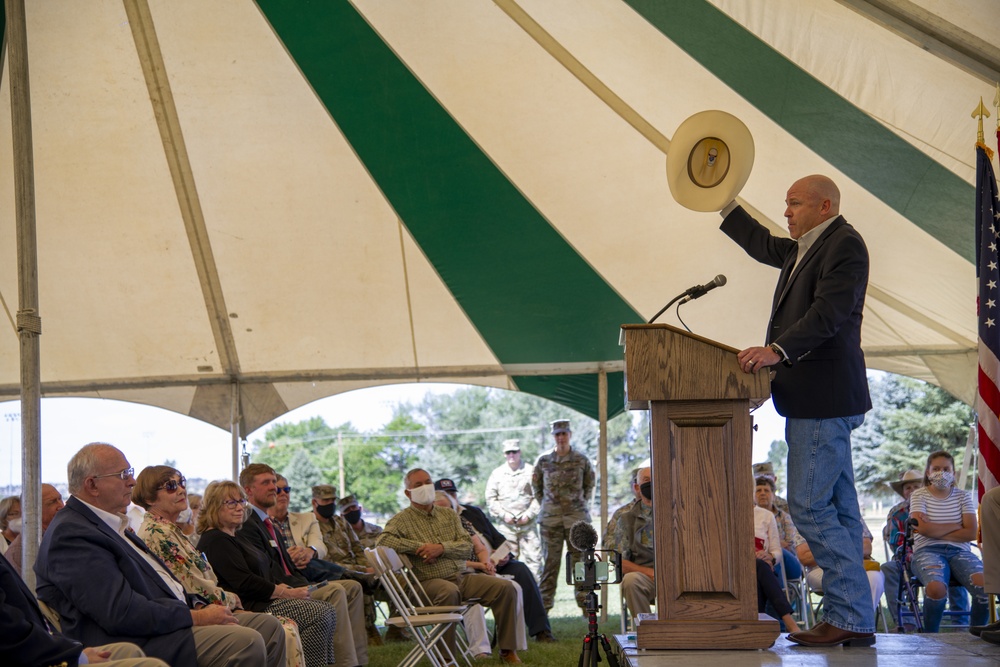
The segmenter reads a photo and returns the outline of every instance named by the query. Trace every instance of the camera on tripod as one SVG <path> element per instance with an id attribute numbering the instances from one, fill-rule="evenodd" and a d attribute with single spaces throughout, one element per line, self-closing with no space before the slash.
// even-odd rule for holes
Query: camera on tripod
<path id="1" fill-rule="evenodd" d="M 582 590 L 597 590 L 601 584 L 620 584 L 622 579 L 621 555 L 618 551 L 604 549 L 600 550 L 594 548 L 597 543 L 597 534 L 591 525 L 583 521 L 578 521 L 570 529 L 570 543 L 582 553 L 577 561 L 576 555 L 568 552 L 566 556 L 566 583 Z"/>

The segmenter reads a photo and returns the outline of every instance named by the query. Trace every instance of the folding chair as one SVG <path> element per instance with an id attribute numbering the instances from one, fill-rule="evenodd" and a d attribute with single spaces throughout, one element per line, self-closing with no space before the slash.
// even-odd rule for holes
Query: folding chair
<path id="1" fill-rule="evenodd" d="M 485 640 L 490 640 L 490 651 L 494 638 L 490 638 L 485 619 L 485 610 L 478 604 L 479 598 L 464 599 L 459 605 L 433 605 L 430 597 L 412 569 L 411 562 L 407 556 L 387 547 L 376 547 L 376 554 L 392 571 L 400 576 L 410 594 L 411 599 L 415 605 L 414 609 L 416 613 L 458 613 L 463 615 L 462 632 L 457 635 L 457 645 L 468 661 L 475 659 L 470 641 L 471 631 L 471 623 L 478 622 L 478 631 Z M 470 618 L 475 613 L 479 618 Z"/>
<path id="2" fill-rule="evenodd" d="M 461 624 L 463 618 L 460 613 L 417 613 L 409 595 L 402 573 L 388 566 L 373 549 L 365 549 L 366 559 L 375 572 L 400 615 L 386 619 L 386 625 L 408 629 L 417 644 L 400 663 L 400 667 L 415 667 L 422 657 L 427 657 L 433 667 L 458 667 L 458 663 L 444 639 L 446 632 L 453 627 Z"/>

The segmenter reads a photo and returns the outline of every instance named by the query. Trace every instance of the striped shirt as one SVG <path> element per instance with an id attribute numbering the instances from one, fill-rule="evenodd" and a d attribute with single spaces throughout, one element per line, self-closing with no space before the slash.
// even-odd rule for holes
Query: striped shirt
<path id="1" fill-rule="evenodd" d="M 976 510 L 970 493 L 954 487 L 946 498 L 940 499 L 932 495 L 927 487 L 915 490 L 910 500 L 910 516 L 917 512 L 923 513 L 926 520 L 934 523 L 953 524 L 963 524 L 963 514 L 975 514 Z M 966 542 L 956 542 L 948 540 L 932 538 L 917 533 L 914 538 L 914 551 L 918 550 L 924 547 L 936 544 L 942 544 L 956 546 L 965 550 L 970 550 L 970 544 Z"/>

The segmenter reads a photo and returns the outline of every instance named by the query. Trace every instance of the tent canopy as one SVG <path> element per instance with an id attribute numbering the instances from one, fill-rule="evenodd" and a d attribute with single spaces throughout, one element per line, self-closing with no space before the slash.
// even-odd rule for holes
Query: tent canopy
<path id="1" fill-rule="evenodd" d="M 826 173 L 840 183 L 843 213 L 869 243 L 872 271 L 862 336 L 869 366 L 928 380 L 971 403 L 976 369 L 973 106 L 992 99 L 1000 57 L 988 40 L 1000 35 L 1000 16 L 992 0 L 774 0 L 762 4 L 733 0 L 464 0 L 313 2 L 298 1 L 96 0 L 67 7 L 61 0 L 31 0 L 27 17 L 38 239 L 43 396 L 100 396 L 157 405 L 228 428 L 237 415 L 244 433 L 317 398 L 368 386 L 405 381 L 451 381 L 530 391 L 597 417 L 599 372 L 607 372 L 611 415 L 623 409 L 619 325 L 644 321 L 676 293 L 723 272 L 730 282 L 680 313 L 696 333 L 740 348 L 762 342 L 776 271 L 754 263 L 718 231 L 719 216 L 685 210 L 672 201 L 665 181 L 665 157 L 674 129 L 693 112 L 718 108 L 740 116 L 756 139 L 756 165 L 739 201 L 779 232 L 787 186 L 803 174 Z M 18 394 L 18 343 L 13 328 L 17 289 L 9 78 L 5 64 L 0 85 L 0 185 L 0 291 L 12 328 L 0 343 L 0 398 Z"/>

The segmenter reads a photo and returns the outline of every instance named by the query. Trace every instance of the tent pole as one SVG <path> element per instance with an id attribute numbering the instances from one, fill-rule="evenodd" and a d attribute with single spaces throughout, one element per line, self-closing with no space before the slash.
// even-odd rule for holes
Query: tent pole
<path id="1" fill-rule="evenodd" d="M 231 398 L 232 396 L 230 426 L 232 449 L 232 480 L 238 482 L 240 470 L 240 445 L 241 441 L 240 422 L 240 382 L 233 382 L 232 387 Z"/>
<path id="2" fill-rule="evenodd" d="M 598 402 L 599 424 L 599 452 L 598 457 L 600 480 L 600 534 L 603 535 L 607 527 L 608 515 L 608 463 L 607 418 L 608 410 L 607 400 L 608 396 L 607 371 L 602 368 L 598 373 Z M 608 587 L 604 586 L 601 591 L 601 622 L 607 622 Z"/>
<path id="3" fill-rule="evenodd" d="M 24 0 L 5 0 L 6 26 L 9 65 L 17 243 L 19 307 L 17 313 L 17 329 L 20 347 L 21 416 L 22 438 L 22 509 L 23 514 L 22 547 L 23 576 L 31 591 L 35 588 L 34 564 L 41 536 L 40 393 L 40 347 L 41 321 L 38 308 L 37 255 L 32 137 L 25 7 Z"/>

